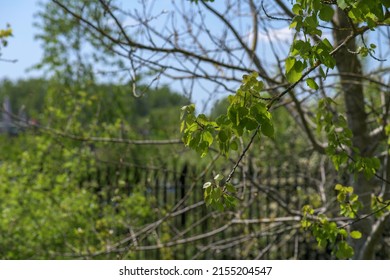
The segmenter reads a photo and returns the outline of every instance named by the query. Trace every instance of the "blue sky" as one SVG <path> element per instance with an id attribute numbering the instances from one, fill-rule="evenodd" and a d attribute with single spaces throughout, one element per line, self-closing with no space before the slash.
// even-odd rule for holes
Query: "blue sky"
<path id="1" fill-rule="evenodd" d="M 2 48 L 2 59 L 17 59 L 16 63 L 1 62 L 0 71 L 0 80 L 4 78 L 8 78 L 13 80 L 30 76 L 36 76 L 40 74 L 36 72 L 26 73 L 26 69 L 39 62 L 42 54 L 42 51 L 39 45 L 40 43 L 34 40 L 34 36 L 37 32 L 37 29 L 33 27 L 34 15 L 38 10 L 38 2 L 43 2 L 36 0 L 1 0 L 0 19 L 0 28 L 5 28 L 7 23 L 10 24 L 13 31 L 13 37 L 8 40 L 8 45 L 6 48 Z"/>
<path id="2" fill-rule="evenodd" d="M 7 24 L 10 24 L 13 31 L 13 37 L 8 40 L 9 45 L 1 50 L 3 59 L 13 60 L 16 59 L 17 63 L 6 63 L 2 62 L 0 69 L 0 79 L 7 78 L 14 79 L 23 78 L 29 76 L 35 76 L 39 74 L 35 71 L 26 72 L 26 69 L 39 62 L 42 55 L 42 50 L 38 41 L 34 40 L 34 36 L 38 33 L 38 29 L 33 26 L 34 21 L 34 16 L 39 9 L 39 3 L 47 2 L 49 0 L 1 0 L 0 19 L 0 28 L 5 28 Z"/>
<path id="3" fill-rule="evenodd" d="M 26 69 L 41 61 L 42 50 L 38 41 L 34 40 L 34 36 L 38 33 L 38 29 L 33 26 L 35 20 L 34 16 L 39 9 L 38 3 L 49 1 L 47 0 L 0 0 L 0 28 L 5 28 L 7 23 L 11 25 L 14 35 L 9 40 L 8 47 L 1 49 L 2 54 L 1 58 L 11 60 L 17 59 L 17 63 L 0 62 L 0 80 L 5 78 L 15 80 L 35 76 L 40 76 L 41 73 L 35 70 L 26 73 Z M 281 37 L 286 38 L 290 38 L 291 34 L 288 28 L 271 30 L 271 34 L 273 38 Z M 201 104 L 201 99 L 206 99 L 207 96 L 200 87 L 197 91 L 196 103 Z M 263 44 L 258 53 L 264 58 L 266 58 L 270 50 Z M 378 63 L 372 59 L 368 58 L 367 62 L 369 69 Z M 263 40 L 265 43 L 270 39 L 259 33 L 259 40 Z M 163 1 L 169 0 L 156 1 L 159 10 L 163 8 Z M 218 21 L 211 26 L 214 28 L 219 28 Z M 387 57 L 388 53 L 382 53 L 379 57 Z M 133 4 L 139 2 L 135 0 L 128 0 L 134 2 L 126 2 Z M 174 84 L 169 83 L 174 89 L 179 90 Z M 376 44 L 377 40 L 373 38 Z"/>

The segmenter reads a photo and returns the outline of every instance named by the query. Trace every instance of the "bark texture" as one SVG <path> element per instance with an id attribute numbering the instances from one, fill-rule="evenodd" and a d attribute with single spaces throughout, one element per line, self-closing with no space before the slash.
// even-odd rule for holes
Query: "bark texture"
<path id="1" fill-rule="evenodd" d="M 345 108 L 349 127 L 353 134 L 352 142 L 354 147 L 359 148 L 361 156 L 371 156 L 369 134 L 367 126 L 367 114 L 365 110 L 364 91 L 361 77 L 363 73 L 361 62 L 353 51 L 357 49 L 355 40 L 351 40 L 344 48 L 337 53 L 336 58 L 336 65 L 340 73 L 352 73 L 358 75 L 347 77 L 340 74 L 340 80 L 343 92 Z M 372 259 L 374 255 L 374 248 L 379 238 L 374 238 L 379 236 L 378 227 L 375 227 L 374 222 L 371 218 L 366 218 L 352 225 L 352 230 L 357 230 L 361 232 L 363 236 L 360 240 L 352 240 L 355 252 L 355 259 Z M 351 176 L 351 184 L 363 204 L 363 208 L 358 215 L 364 215 L 370 213 L 371 195 L 374 184 L 373 180 L 368 181 L 363 174 L 356 177 Z M 342 42 L 353 31 L 352 26 L 344 12 L 342 10 L 338 10 L 335 17 L 335 22 L 337 29 L 334 34 L 336 45 Z M 374 235 L 374 228 L 376 232 Z"/>

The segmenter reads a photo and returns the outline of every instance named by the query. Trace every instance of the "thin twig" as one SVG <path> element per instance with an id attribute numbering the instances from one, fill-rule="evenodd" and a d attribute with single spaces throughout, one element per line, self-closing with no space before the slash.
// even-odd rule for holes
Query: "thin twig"
<path id="1" fill-rule="evenodd" d="M 249 142 L 241 154 L 239 158 L 232 169 L 228 176 L 226 180 L 226 183 L 230 181 L 238 166 L 243 159 L 247 151 L 248 151 L 261 127 L 261 125 L 259 124 L 253 134 Z"/>
<path id="2" fill-rule="evenodd" d="M 340 228 L 345 228 L 358 222 L 374 215 L 384 210 L 388 207 L 390 206 L 390 202 L 389 202 L 382 207 L 368 214 L 361 216 L 358 218 L 344 225 L 339 227 Z"/>

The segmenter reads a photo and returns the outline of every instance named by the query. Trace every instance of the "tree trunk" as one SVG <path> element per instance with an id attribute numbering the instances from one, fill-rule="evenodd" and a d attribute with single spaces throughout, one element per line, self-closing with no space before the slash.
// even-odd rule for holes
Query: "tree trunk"
<path id="1" fill-rule="evenodd" d="M 365 110 L 364 94 L 362 80 L 358 77 L 363 75 L 362 66 L 356 54 L 352 53 L 357 50 L 355 40 L 351 40 L 336 56 L 336 63 L 339 73 L 353 73 L 357 76 L 346 76 L 340 75 L 340 82 L 342 87 L 347 118 L 349 127 L 353 134 L 352 142 L 354 147 L 359 148 L 361 156 L 370 156 L 369 142 L 369 136 L 367 126 L 367 114 Z M 370 218 L 366 218 L 352 225 L 351 230 L 357 230 L 361 232 L 363 237 L 358 240 L 352 240 L 356 259 L 372 259 L 374 255 L 374 248 L 379 238 L 372 239 L 374 236 L 373 231 L 374 221 Z M 363 209 L 358 213 L 360 216 L 370 212 L 371 194 L 373 188 L 374 182 L 366 180 L 364 174 L 360 174 L 356 177 L 351 176 L 351 184 L 354 188 L 355 193 L 359 196 L 360 200 L 363 204 Z M 342 10 L 338 10 L 335 17 L 338 30 L 334 30 L 334 37 L 336 45 L 342 43 L 351 32 L 351 26 L 346 15 Z M 370 239 L 370 245 L 366 244 Z"/>

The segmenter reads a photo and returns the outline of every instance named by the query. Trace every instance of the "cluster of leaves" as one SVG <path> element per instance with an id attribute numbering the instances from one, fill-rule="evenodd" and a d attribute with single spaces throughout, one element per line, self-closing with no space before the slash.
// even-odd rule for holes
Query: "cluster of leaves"
<path id="1" fill-rule="evenodd" d="M 293 13 L 296 15 L 293 20 L 290 26 L 291 28 L 295 28 L 298 32 L 302 30 L 306 35 L 315 35 L 322 36 L 322 31 L 319 27 L 319 23 L 318 19 L 327 22 L 331 21 L 334 14 L 333 8 L 327 3 L 323 1 L 319 0 L 314 0 L 310 1 L 304 0 L 297 0 L 292 9 Z"/>
<path id="2" fill-rule="evenodd" d="M 351 0 L 337 0 L 338 6 L 345 11 L 354 24 L 358 24 L 365 23 L 369 28 L 373 29 L 379 24 L 386 24 L 390 23 L 390 17 L 386 13 L 384 8 L 390 8 L 390 1 L 386 0 L 361 1 Z M 358 48 L 357 52 L 364 57 L 375 52 L 376 45 L 372 44 L 368 45 L 364 44 Z"/>
<path id="3" fill-rule="evenodd" d="M 12 30 L 8 24 L 6 29 L 0 29 L 0 41 L 3 47 L 6 47 L 8 43 L 7 40 L 7 38 L 12 36 Z"/>
<path id="4" fill-rule="evenodd" d="M 222 174 L 217 174 L 214 178 L 213 182 L 206 182 L 203 187 L 204 189 L 204 199 L 207 206 L 211 206 L 218 210 L 222 211 L 227 208 L 232 208 L 236 205 L 237 201 L 234 196 L 236 190 L 234 186 L 230 183 L 222 184 L 224 178 Z"/>
<path id="5" fill-rule="evenodd" d="M 347 232 L 346 228 L 339 227 L 336 222 L 331 221 L 323 214 L 315 215 L 314 209 L 310 205 L 306 205 L 302 208 L 303 216 L 301 220 L 301 225 L 304 230 L 310 229 L 318 244 L 319 248 L 325 248 L 330 245 L 332 248 L 332 253 L 339 259 L 346 259 L 350 258 L 354 255 L 354 251 L 352 247 L 345 241 L 349 238 L 358 239 L 362 238 L 362 234 L 358 231 Z M 339 194 L 340 198 L 341 198 L 340 194 L 350 191 L 349 187 L 344 187 L 340 185 L 341 187 L 336 186 L 336 190 L 340 189 Z"/>
<path id="6" fill-rule="evenodd" d="M 324 131 L 328 142 L 328 144 L 325 150 L 327 154 L 332 161 L 334 166 L 337 171 L 345 170 L 352 174 L 356 174 L 363 172 L 367 179 L 373 178 L 380 166 L 380 161 L 376 158 L 361 157 L 359 150 L 353 146 L 352 139 L 352 133 L 348 126 L 346 119 L 342 114 L 336 114 L 330 105 L 337 105 L 335 101 L 330 98 L 324 98 L 319 101 L 316 118 L 318 132 Z M 304 229 L 310 228 L 320 247 L 324 247 L 329 243 L 335 245 L 333 252 L 337 258 L 349 258 L 353 256 L 355 250 L 344 240 L 348 237 L 356 239 L 361 238 L 361 233 L 357 231 L 353 231 L 348 235 L 347 231 L 343 228 L 339 228 L 335 222 L 329 222 L 326 216 L 322 214 L 317 216 L 317 220 L 314 222 L 309 221 L 309 215 L 314 215 L 314 211 L 310 206 L 306 205 L 303 209 L 303 218 L 301 222 Z M 358 195 L 354 193 L 353 187 L 337 184 L 335 188 L 340 209 L 340 215 L 352 219 L 357 218 L 357 213 L 362 207 Z M 372 203 L 374 211 L 382 206 L 377 200 Z"/>
<path id="7" fill-rule="evenodd" d="M 94 181 L 79 187 L 80 183 L 87 172 L 97 164 L 93 159 L 92 152 L 88 147 L 74 145 L 70 146 L 65 142 L 53 142 L 51 138 L 46 135 L 35 135 L 25 134 L 11 140 L 2 134 L 0 148 L 2 159 L 0 166 L 0 245 L 1 249 L 0 258 L 5 259 L 54 259 L 75 258 L 94 254 L 103 251 L 122 237 L 129 227 L 136 227 L 151 219 L 153 213 L 146 200 L 143 189 L 136 190 L 130 195 L 125 195 L 118 193 L 110 203 L 101 203 L 102 194 L 94 191 L 98 183 Z"/>
<path id="8" fill-rule="evenodd" d="M 153 165 L 162 158 L 172 160 L 170 150 L 160 147 L 137 147 L 94 142 L 75 141 L 71 136 L 84 137 L 103 137 L 139 139 L 147 132 L 152 139 L 166 139 L 168 132 L 175 131 L 179 125 L 177 111 L 183 104 L 188 103 L 187 99 L 164 88 L 148 91 L 141 100 L 129 98 L 128 85 L 96 84 L 86 79 L 67 83 L 54 77 L 50 80 L 38 79 L 12 82 L 5 80 L 0 83 L 0 103 L 6 95 L 11 98 L 11 107 L 15 113 L 23 107 L 27 118 L 34 118 L 39 122 L 38 127 L 31 130 L 27 128 L 11 139 L 7 134 L 0 134 L 0 248 L 0 259 L 51 259 L 76 258 L 84 256 L 100 258 L 117 258 L 115 253 L 99 254 L 120 240 L 132 228 L 137 228 L 155 219 L 153 210 L 154 196 L 145 197 L 145 182 L 130 182 L 126 174 L 111 174 L 104 171 L 118 162 L 119 157 L 128 164 L 145 166 L 149 164 Z M 165 113 L 164 118 L 159 117 L 163 110 Z M 163 120 L 165 125 L 161 130 Z M 137 256 L 127 255 L 132 258 Z"/>
<path id="9" fill-rule="evenodd" d="M 348 0 L 325 1 L 321 0 L 297 0 L 295 5 L 293 7 L 293 13 L 299 16 L 293 20 L 293 27 L 303 28 L 306 34 L 317 35 L 322 36 L 322 31 L 316 27 L 318 27 L 318 18 L 325 22 L 328 22 L 332 20 L 334 13 L 333 5 L 334 5 L 345 11 L 350 19 L 352 19 L 355 24 L 366 23 L 372 29 L 380 23 L 388 23 L 389 19 L 384 8 L 390 8 L 390 2 L 387 0 L 372 0 L 368 1 Z"/>
<path id="10" fill-rule="evenodd" d="M 386 212 L 390 212 L 390 199 L 386 200 L 384 200 L 383 196 L 379 195 L 372 195 L 371 200 L 371 208 L 376 217 L 378 218 L 385 214 Z M 385 129 L 385 132 L 388 138 L 387 143 L 389 148 L 388 152 L 390 155 L 390 124 L 388 124 Z"/>
<path id="11" fill-rule="evenodd" d="M 181 127 L 180 131 L 184 134 L 183 139 L 185 145 L 190 147 L 197 151 L 202 157 L 206 156 L 210 147 L 214 141 L 213 133 L 214 135 L 217 126 L 216 122 L 211 121 L 203 114 L 195 116 L 195 104 L 191 104 L 182 107 L 181 112 Z"/>
<path id="12" fill-rule="evenodd" d="M 248 74 L 243 76 L 242 84 L 235 94 L 228 97 L 229 106 L 226 113 L 219 116 L 215 120 L 211 120 L 204 114 L 195 115 L 195 105 L 183 106 L 181 116 L 181 131 L 183 134 L 183 140 L 185 145 L 197 151 L 203 157 L 207 155 L 210 147 L 213 143 L 217 143 L 220 153 L 227 156 L 231 150 L 238 150 L 238 139 L 246 133 L 261 131 L 262 134 L 273 139 L 274 134 L 274 130 L 271 113 L 268 111 L 268 107 L 262 100 L 260 93 L 263 88 L 263 83 L 257 79 L 258 75 L 257 73 Z M 222 207 L 219 198 L 223 196 L 224 192 L 219 188 L 218 184 L 206 183 L 205 193 L 205 197 L 210 197 L 208 201 L 218 208 Z M 225 196 L 225 202 L 230 200 L 229 196 Z M 231 205 L 228 201 L 225 205 Z"/>
<path id="13" fill-rule="evenodd" d="M 344 10 L 355 25 L 352 31 L 356 34 L 362 34 L 364 28 L 358 24 L 365 23 L 371 30 L 379 24 L 388 20 L 388 16 L 385 11 L 389 6 L 389 1 L 376 0 L 372 1 L 340 0 L 334 1 L 312 0 L 296 0 L 292 10 L 294 15 L 290 27 L 297 31 L 288 56 L 285 61 L 285 75 L 288 82 L 292 84 L 300 82 L 310 72 L 317 68 L 322 78 L 326 78 L 328 69 L 333 69 L 336 65 L 336 61 L 333 55 L 335 50 L 329 40 L 322 37 L 323 24 L 330 23 L 334 17 L 335 7 Z M 183 107 L 181 130 L 184 134 L 184 144 L 196 150 L 203 156 L 207 154 L 209 147 L 217 141 L 220 152 L 227 155 L 230 150 L 237 149 L 236 140 L 248 131 L 259 130 L 266 136 L 273 137 L 273 128 L 271 118 L 266 104 L 262 103 L 260 93 L 263 87 L 262 83 L 258 81 L 254 75 L 246 75 L 236 95 L 229 97 L 227 114 L 223 114 L 214 121 L 209 120 L 205 115 L 195 116 L 195 106 Z M 328 142 L 326 153 L 331 159 L 337 171 L 343 170 L 355 175 L 362 173 L 369 179 L 375 175 L 380 166 L 380 161 L 376 158 L 363 157 L 360 152 L 352 143 L 352 133 L 344 116 L 329 109 L 334 102 L 329 97 L 320 100 L 317 112 L 317 125 L 319 133 L 324 131 Z M 353 248 L 345 241 L 348 237 L 357 239 L 361 237 L 361 232 L 354 231 L 348 234 L 346 230 L 338 228 L 336 222 L 330 222 L 326 216 L 320 214 L 314 222 L 308 217 L 314 215 L 314 210 L 309 206 L 305 206 L 303 212 L 302 227 L 311 229 L 320 246 L 324 247 L 329 243 L 335 245 L 333 252 L 339 258 L 350 258 L 353 254 Z M 362 206 L 352 188 L 338 184 L 334 189 L 338 192 L 337 199 L 340 206 L 340 214 L 349 218 L 356 218 L 357 212 Z M 224 190 L 224 186 L 219 186 L 219 182 L 207 182 L 204 187 L 207 191 L 205 197 L 211 205 L 213 200 L 220 201 Z M 373 43 L 368 47 L 363 40 L 363 44 L 358 51 L 363 57 L 373 53 L 376 47 Z M 313 78 L 307 77 L 306 82 L 307 86 L 315 90 L 320 88 Z M 223 208 L 223 203 L 219 202 L 218 208 Z"/>
<path id="14" fill-rule="evenodd" d="M 390 212 L 390 199 L 388 200 L 384 200 L 382 196 L 380 196 L 372 195 L 371 200 L 371 208 L 376 218 L 380 218 L 382 216 L 387 212 Z"/>
<path id="15" fill-rule="evenodd" d="M 332 19 L 334 12 L 332 7 L 320 0 L 309 1 L 303 0 L 297 0 L 292 9 L 292 10 L 295 15 L 289 28 L 294 28 L 297 32 L 294 39 L 295 39 L 291 47 L 289 56 L 286 60 L 285 68 L 287 80 L 291 83 L 294 83 L 300 80 L 305 69 L 323 64 L 326 68 L 334 68 L 335 64 L 335 60 L 331 54 L 333 47 L 329 41 L 325 38 L 320 38 L 322 34 L 322 31 L 319 27 L 319 19 L 328 22 Z M 318 89 L 318 86 L 312 78 L 308 78 L 306 82 L 309 87 L 314 89 Z M 319 70 L 322 77 L 326 78 L 326 72 L 320 65 Z M 304 35 L 303 39 L 298 39 L 298 34 L 302 31 Z M 312 42 L 311 36 L 316 39 Z"/>
<path id="16" fill-rule="evenodd" d="M 373 28 L 377 26 L 379 22 L 383 22 L 390 23 L 390 18 L 387 17 L 385 11 L 382 7 L 390 8 L 390 1 L 386 0 L 372 0 L 368 1 L 346 0 L 337 0 L 337 5 L 348 13 L 348 17 L 352 19 L 354 23 L 367 23 L 368 27 Z"/>
<path id="17" fill-rule="evenodd" d="M 333 47 L 326 38 L 321 38 L 322 32 L 320 24 L 320 20 L 326 23 L 332 21 L 335 11 L 333 6 L 337 6 L 346 12 L 354 24 L 366 23 L 369 28 L 374 29 L 378 24 L 390 22 L 390 17 L 385 12 L 384 8 L 389 8 L 390 2 L 386 0 L 365 1 L 347 0 L 328 1 L 316 0 L 306 1 L 308 0 L 297 0 L 292 9 L 294 16 L 289 28 L 294 28 L 297 32 L 290 50 L 290 54 L 286 61 L 285 68 L 287 80 L 292 84 L 300 80 L 305 69 L 309 67 L 319 66 L 319 72 L 324 79 L 326 76 L 326 72 L 320 65 L 333 69 L 335 65 L 335 60 L 331 54 Z M 364 42 L 363 45 L 358 48 L 357 52 L 364 57 L 375 52 L 376 45 L 374 43 L 367 46 Z M 313 89 L 318 89 L 318 86 L 312 78 L 308 78 L 306 82 L 309 87 Z M 303 39 L 298 39 L 298 34 L 303 32 Z"/>
<path id="18" fill-rule="evenodd" d="M 336 105 L 336 102 L 330 98 L 324 98 L 319 101 L 316 118 L 318 132 L 325 131 L 328 144 L 325 151 L 332 161 L 336 170 L 339 171 L 342 165 L 351 174 L 356 174 L 363 172 L 367 179 L 371 179 L 380 167 L 380 162 L 378 158 L 372 157 L 364 157 L 360 155 L 360 151 L 352 145 L 352 133 L 348 126 L 346 119 L 342 114 L 335 115 L 332 111 L 331 106 L 332 104 Z"/>
<path id="19" fill-rule="evenodd" d="M 182 107 L 181 120 L 181 131 L 183 135 L 184 144 L 197 151 L 204 157 L 208 152 L 210 146 L 217 141 L 220 152 L 227 156 L 230 150 L 238 150 L 238 144 L 237 139 L 245 133 L 258 130 L 264 135 L 272 138 L 274 134 L 274 130 L 271 115 L 265 103 L 261 101 L 260 93 L 263 88 L 263 83 L 257 80 L 258 74 L 254 73 L 243 76 L 242 84 L 235 94 L 228 97 L 229 105 L 227 109 L 227 113 L 219 116 L 215 120 L 211 120 L 204 114 L 195 115 L 195 107 L 193 104 Z"/>
<path id="20" fill-rule="evenodd" d="M 292 9 L 295 15 L 290 26 L 297 31 L 287 59 L 285 63 L 286 78 L 291 83 L 300 82 L 306 69 L 318 67 L 321 77 L 326 78 L 326 71 L 322 67 L 334 69 L 336 62 L 332 55 L 333 47 L 326 38 L 321 38 L 320 20 L 326 23 L 332 21 L 335 11 L 333 5 L 337 6 L 346 12 L 354 24 L 366 23 L 369 28 L 374 28 L 378 23 L 388 20 L 384 7 L 389 8 L 390 2 L 377 0 L 371 1 L 339 0 L 335 1 L 308 0 L 297 0 Z M 364 173 L 367 179 L 373 178 L 380 166 L 380 161 L 376 158 L 369 158 L 361 156 L 359 150 L 352 145 L 352 133 L 343 114 L 335 114 L 330 105 L 335 103 L 331 98 L 324 98 L 319 101 L 317 113 L 317 125 L 318 131 L 324 131 L 328 142 L 326 152 L 332 161 L 337 171 L 345 170 L 352 174 Z M 325 247 L 327 243 L 336 244 L 333 253 L 339 258 L 351 258 L 354 252 L 345 240 L 348 236 L 345 229 L 339 229 L 335 222 L 329 222 L 325 215 L 320 215 L 317 220 L 313 223 L 308 219 L 308 215 L 314 215 L 314 210 L 309 206 L 305 206 L 303 212 L 302 227 L 306 229 L 310 227 L 320 246 Z M 337 184 L 335 188 L 338 193 L 337 200 L 340 206 L 340 214 L 349 218 L 355 218 L 358 210 L 362 207 L 357 195 L 353 193 L 353 188 Z M 357 50 L 363 57 L 373 53 L 376 47 L 373 43 L 368 47 L 365 43 Z M 318 86 L 314 79 L 308 77 L 305 82 L 310 88 L 317 90 Z M 373 210 L 384 205 L 377 200 L 373 200 Z M 350 238 L 361 238 L 360 232 L 351 232 Z M 304 36 L 297 37 L 301 31 Z"/>
<path id="21" fill-rule="evenodd" d="M 12 36 L 12 30 L 10 26 L 8 24 L 6 28 L 7 29 L 0 29 L 0 42 L 1 46 L 0 45 L 0 50 L 1 52 L 1 47 L 5 47 L 8 45 L 8 41 L 7 39 Z M 1 57 L 1 53 L 0 51 L 0 55 Z"/>
<path id="22" fill-rule="evenodd" d="M 340 184 L 335 185 L 335 190 L 338 192 L 337 197 L 337 201 L 339 202 L 340 210 L 340 214 L 345 217 L 352 218 L 356 218 L 357 216 L 358 211 L 363 207 L 361 203 L 358 199 L 358 195 L 354 194 L 354 190 L 353 187 L 349 186 L 344 186 Z"/>

